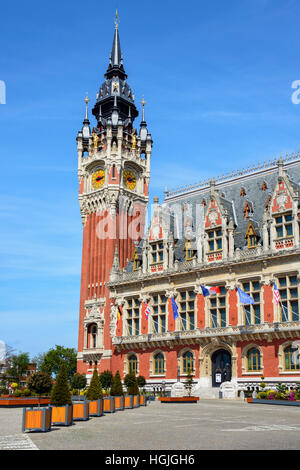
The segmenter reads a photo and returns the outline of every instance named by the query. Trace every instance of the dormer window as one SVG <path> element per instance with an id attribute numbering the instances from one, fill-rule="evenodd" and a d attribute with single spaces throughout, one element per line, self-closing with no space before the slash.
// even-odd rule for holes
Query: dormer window
<path id="1" fill-rule="evenodd" d="M 192 245 L 190 239 L 186 239 L 185 245 L 184 247 L 185 255 L 187 261 L 192 260 L 194 257 L 195 252 L 192 248 Z"/>
<path id="2" fill-rule="evenodd" d="M 222 250 L 222 231 L 221 229 L 217 229 L 208 232 L 208 244 L 209 252 L 219 251 Z"/>
<path id="3" fill-rule="evenodd" d="M 256 248 L 257 246 L 257 236 L 253 226 L 251 222 L 250 221 L 246 232 L 245 237 L 247 240 L 247 245 L 248 249 Z"/>
<path id="4" fill-rule="evenodd" d="M 276 216 L 275 218 L 275 222 L 276 238 L 278 239 L 293 236 L 293 230 L 292 221 L 293 217 L 292 214 L 286 214 L 284 215 Z"/>
<path id="5" fill-rule="evenodd" d="M 163 242 L 152 243 L 151 248 L 152 264 L 156 264 L 162 262 L 163 262 Z"/>
<path id="6" fill-rule="evenodd" d="M 132 258 L 133 264 L 133 271 L 137 271 L 140 267 L 141 265 L 141 261 L 138 254 L 137 250 L 135 250 Z"/>

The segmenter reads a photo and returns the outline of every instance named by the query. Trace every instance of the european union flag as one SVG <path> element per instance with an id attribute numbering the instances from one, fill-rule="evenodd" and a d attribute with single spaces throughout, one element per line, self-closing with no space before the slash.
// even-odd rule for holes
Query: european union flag
<path id="1" fill-rule="evenodd" d="M 172 302 L 173 314 L 174 319 L 175 321 L 177 317 L 178 319 L 179 314 L 178 313 L 178 307 L 173 297 L 171 297 Z"/>
<path id="2" fill-rule="evenodd" d="M 254 301 L 252 297 L 251 297 L 243 291 L 238 287 L 237 286 L 237 290 L 239 294 L 240 303 L 247 304 L 254 304 Z"/>

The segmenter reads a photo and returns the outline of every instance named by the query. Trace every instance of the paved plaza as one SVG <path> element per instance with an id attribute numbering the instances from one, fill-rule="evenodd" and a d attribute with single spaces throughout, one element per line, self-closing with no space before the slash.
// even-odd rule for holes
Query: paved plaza
<path id="1" fill-rule="evenodd" d="M 266 449 L 300 449 L 300 408 L 296 407 L 252 404 L 241 401 L 209 400 L 202 400 L 197 404 L 162 404 L 156 400 L 146 407 L 121 411 L 98 418 L 92 418 L 86 422 L 77 422 L 69 427 L 53 427 L 49 433 L 21 433 L 22 409 L 0 409 L 0 449 L 36 449 L 45 450 L 70 449 L 87 450 L 91 449 L 106 450 L 165 450 Z"/>

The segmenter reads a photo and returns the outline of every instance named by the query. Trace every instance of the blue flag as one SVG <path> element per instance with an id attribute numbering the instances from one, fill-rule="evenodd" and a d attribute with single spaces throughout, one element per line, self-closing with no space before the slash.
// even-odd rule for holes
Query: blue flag
<path id="1" fill-rule="evenodd" d="M 179 314 L 178 313 L 178 307 L 173 297 L 171 297 L 172 302 L 173 314 L 174 319 L 175 321 L 177 317 L 178 319 Z"/>
<path id="2" fill-rule="evenodd" d="M 237 290 L 239 294 L 240 303 L 247 304 L 254 304 L 254 301 L 252 297 L 251 297 L 243 291 L 238 287 L 237 286 Z"/>

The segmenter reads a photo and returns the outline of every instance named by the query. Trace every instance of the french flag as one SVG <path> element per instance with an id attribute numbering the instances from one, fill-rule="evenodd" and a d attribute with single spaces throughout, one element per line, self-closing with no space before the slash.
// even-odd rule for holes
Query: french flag
<path id="1" fill-rule="evenodd" d="M 204 297 L 214 294 L 221 294 L 220 288 L 218 287 L 207 286 L 203 286 L 201 285 L 202 292 Z"/>
<path id="2" fill-rule="evenodd" d="M 144 312 L 145 314 L 146 319 L 147 321 L 150 313 L 150 308 L 148 304 L 147 303 L 143 304 L 145 305 L 145 310 Z"/>

